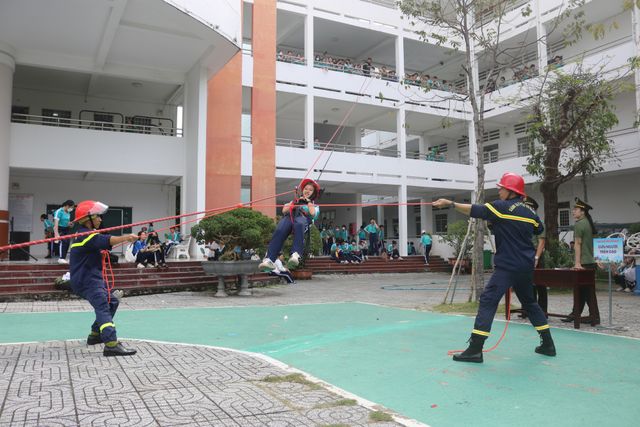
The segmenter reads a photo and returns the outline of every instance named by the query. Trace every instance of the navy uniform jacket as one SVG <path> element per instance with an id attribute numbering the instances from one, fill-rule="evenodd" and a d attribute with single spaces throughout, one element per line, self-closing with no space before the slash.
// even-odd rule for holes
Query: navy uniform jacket
<path id="1" fill-rule="evenodd" d="M 95 233 L 76 238 L 71 246 L 70 259 L 70 278 L 73 292 L 90 287 L 100 287 L 104 286 L 104 281 L 102 275 L 102 259 L 101 250 L 111 250 L 110 235 Z M 79 233 L 91 231 L 90 229 L 80 226 L 77 232 Z"/>
<path id="2" fill-rule="evenodd" d="M 544 230 L 543 225 L 536 213 L 519 198 L 504 200 L 497 200 L 483 205 L 473 204 L 471 210 L 471 217 L 484 219 L 492 222 L 496 245 L 496 253 L 494 257 L 494 263 L 496 268 L 512 271 L 525 271 L 534 269 L 535 248 L 532 243 L 532 236 L 541 234 Z"/>

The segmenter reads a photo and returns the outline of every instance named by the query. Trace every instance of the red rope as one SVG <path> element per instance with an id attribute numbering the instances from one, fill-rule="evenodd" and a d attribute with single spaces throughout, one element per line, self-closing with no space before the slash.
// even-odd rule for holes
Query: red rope
<path id="1" fill-rule="evenodd" d="M 505 298 L 505 307 L 507 320 L 501 336 L 495 344 L 495 345 L 488 349 L 483 349 L 482 352 L 485 353 L 491 352 L 497 348 L 506 335 L 507 330 L 509 325 L 511 316 L 510 315 L 510 295 Z M 464 352 L 466 350 L 450 350 L 446 353 L 450 356 L 455 354 Z M 509 294 L 511 291 L 511 287 L 507 291 Z"/>
<path id="2" fill-rule="evenodd" d="M 114 288 L 115 284 L 115 280 L 110 257 L 110 252 L 107 250 L 101 250 L 102 260 L 102 276 L 104 281 L 106 285 L 108 297 L 108 303 L 112 302 L 111 301 L 111 293 Z M 109 281 L 109 274 L 111 279 Z"/>

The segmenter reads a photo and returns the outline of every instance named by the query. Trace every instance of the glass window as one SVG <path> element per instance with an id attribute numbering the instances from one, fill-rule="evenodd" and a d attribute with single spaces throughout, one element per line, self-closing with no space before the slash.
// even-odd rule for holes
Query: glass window
<path id="1" fill-rule="evenodd" d="M 529 136 L 517 138 L 517 143 L 518 157 L 525 157 L 530 155 L 530 149 L 531 143 L 530 145 L 531 138 Z"/>
<path id="2" fill-rule="evenodd" d="M 435 216 L 434 214 L 435 226 L 435 232 L 438 233 L 446 233 L 447 229 L 448 221 L 448 215 L 446 214 L 436 214 Z"/>
<path id="3" fill-rule="evenodd" d="M 50 126 L 54 126 L 69 127 L 70 125 L 71 111 L 52 109 L 42 109 L 43 124 Z"/>

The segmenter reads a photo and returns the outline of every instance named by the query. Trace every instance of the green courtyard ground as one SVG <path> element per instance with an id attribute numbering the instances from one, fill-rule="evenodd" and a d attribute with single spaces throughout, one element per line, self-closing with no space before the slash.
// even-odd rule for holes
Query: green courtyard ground
<path id="1" fill-rule="evenodd" d="M 323 276 L 295 285 L 257 289 L 251 298 L 213 299 L 210 293 L 179 293 L 125 298 L 116 319 L 119 334 L 126 339 L 221 347 L 263 355 L 308 374 L 360 398 L 408 418 L 431 426 L 488 425 L 538 426 L 544 424 L 568 426 L 591 425 L 635 426 L 640 412 L 633 397 L 640 388 L 640 366 L 632 361 L 640 352 L 639 297 L 627 294 L 614 294 L 614 324 L 625 326 L 626 331 L 600 330 L 584 325 L 579 332 L 554 319 L 550 321 L 558 350 L 556 358 L 543 357 L 532 352 L 538 341 L 537 334 L 530 325 L 520 320 L 510 322 L 505 339 L 497 349 L 485 355 L 485 364 L 455 364 L 447 354 L 448 350 L 464 348 L 473 323 L 471 316 L 435 313 L 429 310 L 441 302 L 447 278 L 443 273 L 385 275 Z M 76 340 L 85 336 L 93 317 L 84 301 L 62 301 L 58 302 L 9 303 L 0 305 L 1 343 L 16 343 Z M 571 294 L 552 294 L 549 309 L 560 312 L 570 311 Z M 83 348 L 89 363 L 102 363 L 98 348 L 78 347 L 77 340 L 73 348 Z M 505 322 L 500 320 L 495 322 L 487 348 L 501 335 Z M 607 293 L 599 293 L 601 319 L 608 319 Z M 374 422 L 372 418 L 360 419 L 330 424 L 365 425 Z M 4 421 L 13 401 L 6 397 L 0 415 L 0 423 Z M 463 302 L 467 296 L 464 279 L 455 301 Z M 330 425 L 305 414 L 311 425 Z M 209 380 L 215 384 L 215 375 Z"/>

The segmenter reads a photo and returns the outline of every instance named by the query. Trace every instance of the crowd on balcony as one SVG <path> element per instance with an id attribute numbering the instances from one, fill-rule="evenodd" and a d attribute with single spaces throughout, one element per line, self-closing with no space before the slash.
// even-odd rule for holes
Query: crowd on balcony
<path id="1" fill-rule="evenodd" d="M 305 64 L 306 62 L 304 56 L 304 54 L 290 50 L 285 53 L 283 50 L 279 50 L 277 54 L 277 61 L 292 63 L 297 64 Z"/>
<path id="2" fill-rule="evenodd" d="M 374 64 L 371 57 L 362 62 L 357 61 L 350 58 L 343 58 L 330 55 L 325 51 L 321 54 L 316 54 L 314 60 L 315 67 L 336 71 L 344 72 L 350 74 L 354 74 L 373 77 L 391 81 L 398 81 L 396 70 L 384 65 Z"/>
<path id="3" fill-rule="evenodd" d="M 404 83 L 409 85 L 420 86 L 429 89 L 433 89 L 451 92 L 463 93 L 464 91 L 453 84 L 444 79 L 440 79 L 436 76 L 431 76 L 428 74 L 422 74 L 418 72 L 411 73 L 407 72 L 405 75 Z"/>

